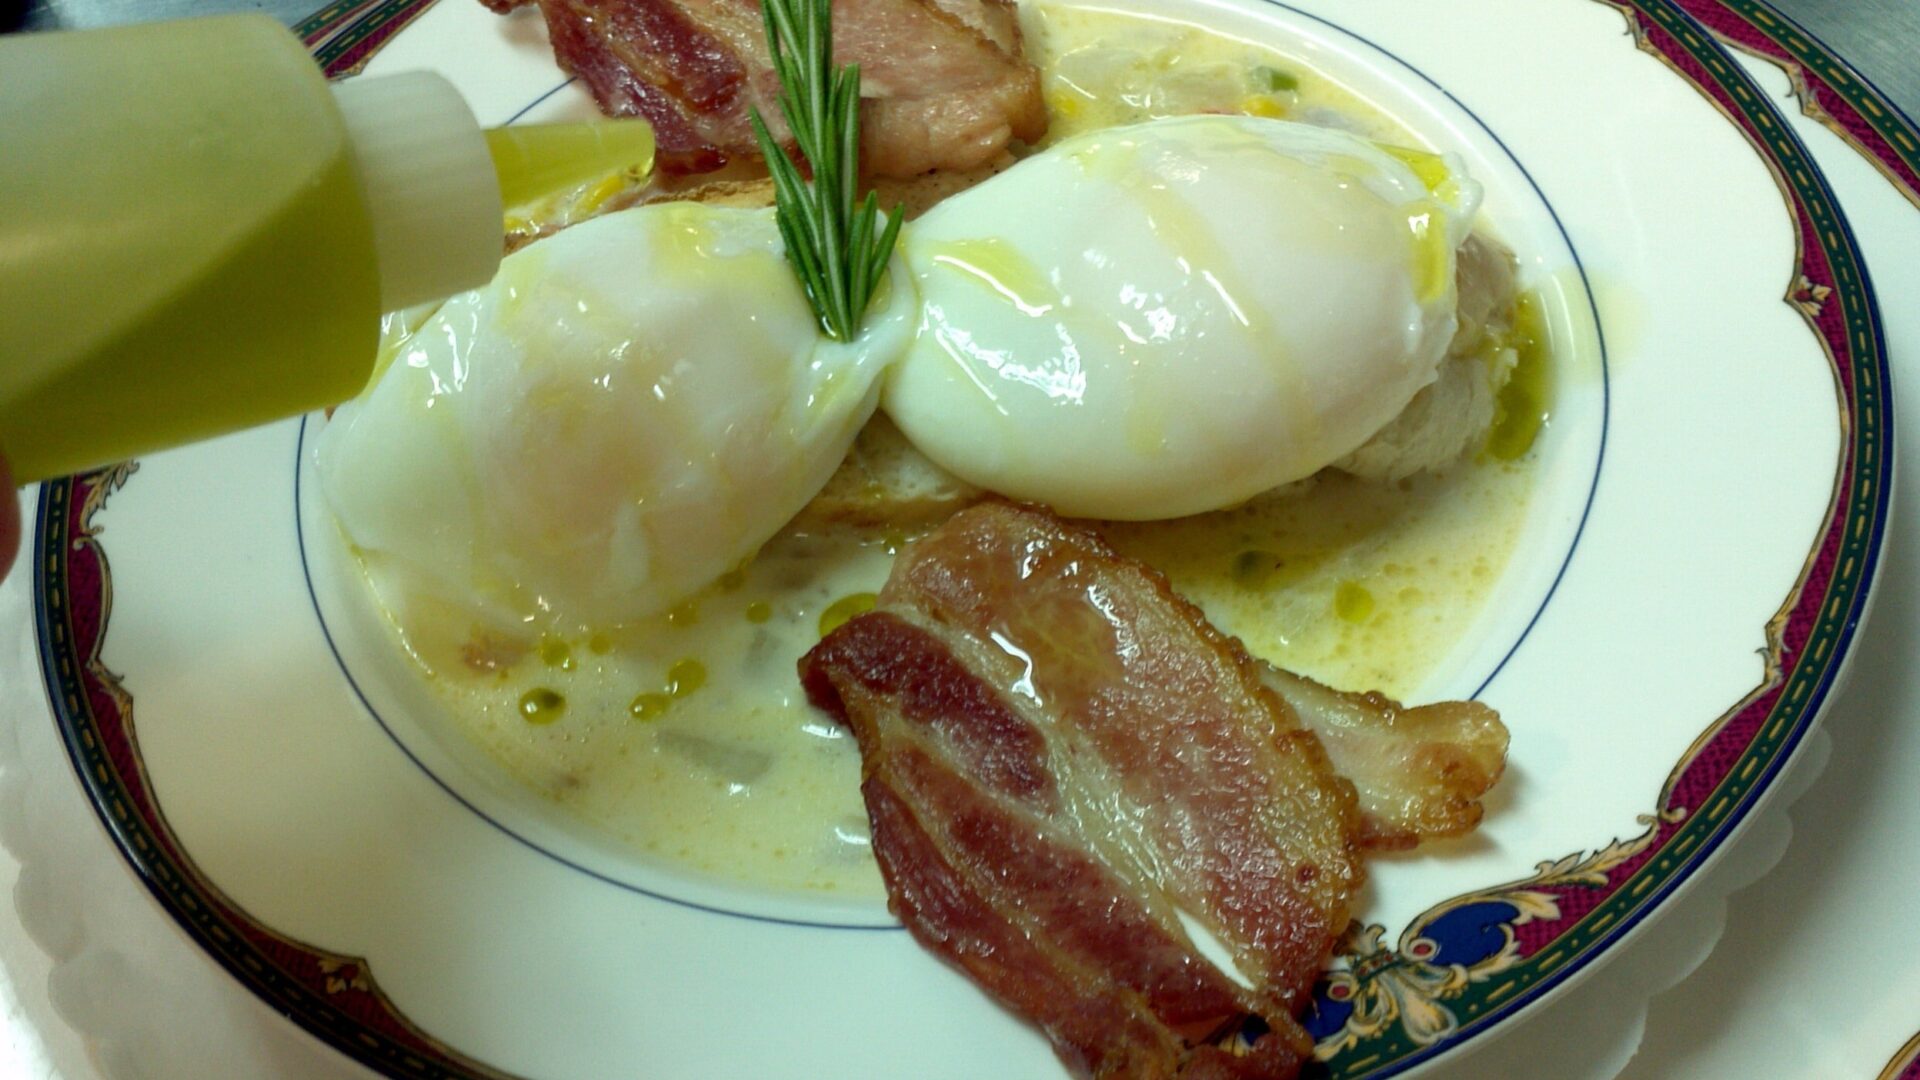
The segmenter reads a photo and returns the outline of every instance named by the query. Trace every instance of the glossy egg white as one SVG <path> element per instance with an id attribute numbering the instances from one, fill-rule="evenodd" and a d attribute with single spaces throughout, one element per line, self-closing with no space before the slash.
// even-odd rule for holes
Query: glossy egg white
<path id="1" fill-rule="evenodd" d="M 448 301 L 394 349 L 369 390 L 336 412 L 317 440 L 315 465 L 322 490 L 348 539 L 381 577 L 396 577 L 404 595 L 437 599 L 494 630 L 568 630 L 622 623 L 667 609 L 749 557 L 820 490 L 875 407 L 879 375 L 910 333 L 911 288 L 902 283 L 871 311 L 863 337 L 846 346 L 825 340 L 782 251 L 772 212 L 677 203 L 637 208 L 584 222 L 510 255 L 489 286 Z"/>
<path id="2" fill-rule="evenodd" d="M 1331 464 L 1381 430 L 1434 375 L 1454 332 L 1454 252 L 1468 233 L 1481 193 L 1455 159 L 1388 150 L 1345 132 L 1253 117 L 1194 116 L 1099 131 L 1071 138 L 938 206 L 912 225 L 901 244 L 923 304 L 916 339 L 887 384 L 882 407 L 929 458 L 976 485 L 1073 515 L 1138 520 L 1180 516 L 1233 505 Z"/>

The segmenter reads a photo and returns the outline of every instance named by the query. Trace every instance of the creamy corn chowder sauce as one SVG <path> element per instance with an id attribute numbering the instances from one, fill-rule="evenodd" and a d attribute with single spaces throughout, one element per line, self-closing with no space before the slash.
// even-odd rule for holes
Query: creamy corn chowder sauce
<path id="1" fill-rule="evenodd" d="M 827 536 L 786 533 L 770 543 L 750 565 L 726 576 L 692 600 L 652 620 L 523 641 L 476 630 L 469 621 L 411 598 L 394 597 L 388 607 L 419 664 L 430 672 L 450 719 L 520 781 L 636 851 L 706 872 L 779 888 L 860 894 L 881 888 L 867 845 L 867 823 L 858 793 L 860 760 L 849 736 L 806 703 L 796 676 L 796 660 L 831 626 L 870 604 L 904 538 L 848 532 Z"/>
<path id="2" fill-rule="evenodd" d="M 1367 105 L 1355 94 L 1284 52 L 1176 20 L 1065 4 L 1030 4 L 1022 6 L 1022 27 L 1029 56 L 1041 69 L 1050 122 L 1046 144 L 1086 131 L 1162 117 L 1203 113 L 1234 113 L 1285 119 L 1340 129 L 1388 143 L 1418 144 L 1401 124 Z"/>
<path id="3" fill-rule="evenodd" d="M 788 532 L 691 601 L 654 619 L 519 640 L 483 630 L 428 599 L 398 595 L 372 566 L 369 579 L 396 632 L 446 706 L 446 718 L 524 784 L 643 857 L 758 886 L 847 896 L 878 895 L 882 887 L 870 850 L 853 739 L 804 702 L 795 662 L 830 627 L 871 605 L 907 535 L 848 528 L 829 532 Z M 1546 345 L 1538 317 L 1527 317 L 1502 344 L 1518 352 L 1519 365 L 1487 447 L 1451 472 L 1384 486 L 1329 473 L 1239 509 L 1174 521 L 1104 526 L 1114 546 L 1159 568 L 1219 626 L 1264 658 L 1340 687 L 1407 695 L 1460 643 L 1515 546 L 1532 480 L 1531 446 L 1548 398 Z M 1400 126 L 1285 54 L 1179 23 L 1062 6 L 1038 6 L 1023 13 L 1031 51 L 1044 70 L 1054 137 L 1150 117 L 1204 111 L 1245 112 L 1340 126 L 1380 139 L 1410 141 Z"/>

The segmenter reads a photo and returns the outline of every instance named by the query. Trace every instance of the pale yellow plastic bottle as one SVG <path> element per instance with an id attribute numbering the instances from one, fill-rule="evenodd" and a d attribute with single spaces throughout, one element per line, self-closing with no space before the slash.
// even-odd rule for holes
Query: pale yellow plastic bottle
<path id="1" fill-rule="evenodd" d="M 502 185 L 514 195 L 652 161 L 651 132 L 633 122 L 507 130 L 488 140 L 451 84 L 426 73 L 328 84 L 296 37 L 266 16 L 232 16 L 124 28 L 0 37 L 0 444 L 19 483 L 55 476 L 343 401 L 359 391 L 371 373 L 381 313 L 476 287 L 490 278 L 502 254 Z"/>

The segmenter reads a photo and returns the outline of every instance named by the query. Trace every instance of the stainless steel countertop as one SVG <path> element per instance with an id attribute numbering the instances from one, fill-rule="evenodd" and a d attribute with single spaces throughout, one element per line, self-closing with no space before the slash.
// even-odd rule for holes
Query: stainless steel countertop
<path id="1" fill-rule="evenodd" d="M 1865 76 L 1910 117 L 1920 116 L 1920 4 L 1912 0 L 1772 0 L 1773 6 L 1801 24 Z"/>
<path id="2" fill-rule="evenodd" d="M 1912 0 L 1772 0 L 1774 6 L 1823 40 L 1911 116 L 1920 115 L 1920 4 Z M 241 11 L 264 12 L 292 24 L 317 9 L 321 0 L 24 0 L 24 26 L 32 29 L 62 27 L 80 28 L 191 15 Z M 19 19 L 23 0 L 0 0 L 0 13 L 13 9 Z M 9 21 L 0 14 L 0 26 Z"/>

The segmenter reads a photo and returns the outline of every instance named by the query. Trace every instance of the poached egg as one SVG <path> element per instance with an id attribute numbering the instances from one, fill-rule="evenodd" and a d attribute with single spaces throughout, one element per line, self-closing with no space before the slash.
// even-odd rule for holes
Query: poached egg
<path id="1" fill-rule="evenodd" d="M 398 596 L 438 601 L 493 632 L 526 635 L 616 624 L 660 612 L 744 561 L 806 504 L 832 474 L 876 404 L 880 374 L 905 346 L 913 289 L 897 281 L 869 313 L 863 336 L 846 345 L 825 339 L 783 252 L 772 212 L 669 202 L 590 219 L 508 256 L 490 285 L 448 301 L 390 350 L 369 389 L 336 412 L 317 439 L 315 465 L 324 496 L 375 579 L 398 576 Z"/>
<path id="2" fill-rule="evenodd" d="M 1469 233 L 1481 192 L 1455 159 L 1388 149 L 1346 132 L 1263 118 L 1209 115 L 1159 120 L 1075 136 L 940 204 L 910 226 L 900 244 L 922 303 L 917 334 L 886 385 L 882 406 L 912 442 L 939 465 L 980 487 L 1077 516 L 1135 520 L 1175 517 L 1223 508 L 1320 470 L 1367 441 L 1434 378 L 1455 330 L 1455 251 Z"/>

